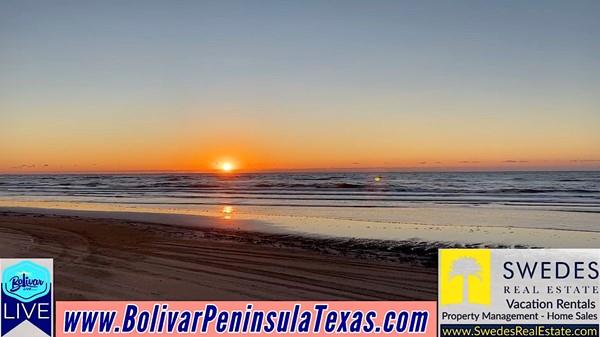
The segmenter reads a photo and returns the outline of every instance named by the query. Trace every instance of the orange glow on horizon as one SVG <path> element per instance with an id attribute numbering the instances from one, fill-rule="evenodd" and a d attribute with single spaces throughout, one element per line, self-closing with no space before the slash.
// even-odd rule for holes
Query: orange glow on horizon
<path id="1" fill-rule="evenodd" d="M 564 170 L 579 169 L 596 170 L 600 168 L 600 159 L 596 154 L 595 147 L 582 145 L 580 150 L 565 154 L 570 147 L 553 147 L 551 152 L 539 150 L 535 153 L 527 147 L 529 143 L 525 143 L 519 148 L 509 139 L 490 152 L 477 147 L 479 143 L 469 146 L 458 144 L 442 149 L 426 142 L 416 143 L 403 147 L 393 142 L 381 147 L 369 148 L 361 146 L 349 147 L 344 144 L 330 146 L 323 140 L 320 147 L 311 145 L 307 140 L 300 144 L 276 142 L 262 143 L 247 137 L 236 138 L 242 133 L 235 133 L 223 142 L 181 139 L 179 148 L 172 145 L 160 144 L 153 146 L 145 143 L 129 147 L 117 147 L 106 143 L 90 144 L 67 151 L 58 151 L 69 146 L 48 146 L 42 142 L 25 146 L 24 143 L 3 143 L 13 146 L 0 148 L 0 173 L 23 173 L 148 172 L 201 172 L 227 175 L 240 172 L 301 171 L 419 171 L 540 170 Z"/>
<path id="2" fill-rule="evenodd" d="M 267 172 L 274 171 L 279 172 L 292 171 L 372 171 L 376 172 L 389 171 L 466 171 L 527 170 L 568 170 L 577 169 L 598 170 L 600 166 L 600 159 L 595 160 L 467 160 L 469 161 L 448 159 L 438 161 L 430 160 L 400 160 L 392 162 L 362 161 L 337 161 L 331 164 L 325 160 L 305 161 L 280 160 L 244 161 L 243 165 L 237 162 L 229 161 L 212 162 L 208 160 L 203 161 L 196 158 L 190 160 L 180 160 L 167 163 L 147 163 L 135 161 L 128 162 L 124 161 L 118 165 L 112 163 L 92 164 L 83 163 L 66 165 L 54 164 L 33 164 L 21 165 L 9 164 L 0 169 L 0 173 L 50 173 L 96 173 L 179 172 L 197 172 L 214 173 L 226 175 L 236 172 Z M 375 183 L 384 180 L 380 177 L 373 177 Z"/>

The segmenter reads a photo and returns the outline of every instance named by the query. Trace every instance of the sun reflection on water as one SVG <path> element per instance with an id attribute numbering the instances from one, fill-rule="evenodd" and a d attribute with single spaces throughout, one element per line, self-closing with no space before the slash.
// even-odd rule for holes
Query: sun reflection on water
<path id="1" fill-rule="evenodd" d="M 232 213 L 233 215 L 234 210 L 233 206 L 224 206 L 222 210 L 222 212 L 224 219 L 231 219 Z"/>

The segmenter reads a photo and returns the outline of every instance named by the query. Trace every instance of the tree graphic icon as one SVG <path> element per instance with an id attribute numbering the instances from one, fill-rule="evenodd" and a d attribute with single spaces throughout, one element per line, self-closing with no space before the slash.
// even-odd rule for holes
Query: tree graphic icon
<path id="1" fill-rule="evenodd" d="M 464 257 L 457 259 L 453 262 L 450 274 L 450 278 L 453 278 L 457 276 L 462 276 L 463 284 L 463 292 L 462 303 L 469 303 L 469 276 L 474 276 L 480 278 L 481 267 L 477 261 L 473 258 L 469 257 Z"/>

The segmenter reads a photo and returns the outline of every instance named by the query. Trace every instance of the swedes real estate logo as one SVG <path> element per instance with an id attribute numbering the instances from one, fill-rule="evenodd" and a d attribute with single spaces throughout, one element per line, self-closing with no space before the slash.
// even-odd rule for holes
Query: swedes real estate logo
<path id="1" fill-rule="evenodd" d="M 600 316 L 600 249 L 439 249 L 439 336 L 598 336 Z"/>
<path id="2" fill-rule="evenodd" d="M 0 337 L 19 337 L 23 336 L 34 337 L 53 336 L 53 259 L 1 259 L 0 264 L 1 276 L 0 317 Z"/>

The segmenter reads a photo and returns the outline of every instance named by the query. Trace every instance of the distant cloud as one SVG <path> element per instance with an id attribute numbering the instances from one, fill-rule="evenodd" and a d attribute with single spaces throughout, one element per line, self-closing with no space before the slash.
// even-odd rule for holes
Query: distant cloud
<path id="1" fill-rule="evenodd" d="M 522 160 L 505 160 L 504 163 L 527 163 L 530 161 Z"/>
<path id="2" fill-rule="evenodd" d="M 574 159 L 576 160 L 571 160 L 571 162 L 579 162 L 583 163 L 590 162 L 600 162 L 600 159 Z"/>
<path id="3" fill-rule="evenodd" d="M 468 160 L 461 160 L 463 161 L 458 161 L 458 163 L 467 164 L 471 164 L 480 163 L 480 161 Z"/>
<path id="4" fill-rule="evenodd" d="M 21 164 L 21 165 L 9 167 L 12 169 L 23 169 L 30 168 L 34 168 L 37 166 L 34 164 Z"/>

